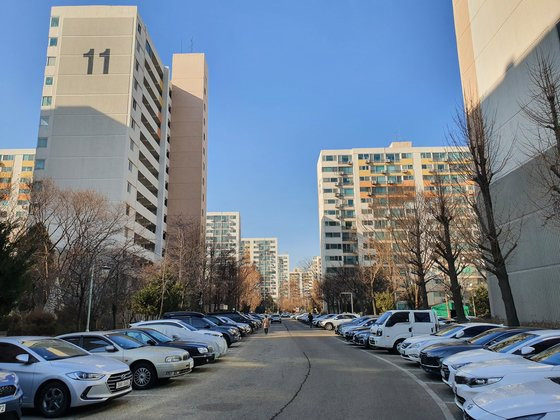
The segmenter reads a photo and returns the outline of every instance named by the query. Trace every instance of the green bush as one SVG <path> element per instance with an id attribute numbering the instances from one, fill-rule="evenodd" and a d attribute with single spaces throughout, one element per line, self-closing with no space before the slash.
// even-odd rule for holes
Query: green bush
<path id="1" fill-rule="evenodd" d="M 53 314 L 39 310 L 35 310 L 23 316 L 17 315 L 13 315 L 8 318 L 8 335 L 39 335 L 50 336 L 55 335 L 56 329 L 56 318 Z"/>

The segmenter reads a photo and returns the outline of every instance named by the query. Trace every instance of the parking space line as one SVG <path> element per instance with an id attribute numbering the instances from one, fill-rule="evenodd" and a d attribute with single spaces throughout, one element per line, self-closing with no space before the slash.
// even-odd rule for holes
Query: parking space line
<path id="1" fill-rule="evenodd" d="M 446 404 L 424 381 L 420 380 L 417 376 L 406 369 L 401 367 L 395 363 L 391 362 L 391 361 L 367 351 L 368 350 L 362 350 L 363 352 L 384 362 L 391 365 L 396 368 L 402 371 L 408 375 L 419 385 L 425 390 L 432 399 L 439 407 L 446 420 L 454 420 L 455 418 L 449 409 Z"/>

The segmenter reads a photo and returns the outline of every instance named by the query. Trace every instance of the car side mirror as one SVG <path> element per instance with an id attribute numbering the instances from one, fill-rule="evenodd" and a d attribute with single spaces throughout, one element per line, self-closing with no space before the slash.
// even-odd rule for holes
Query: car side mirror
<path id="1" fill-rule="evenodd" d="M 111 345 L 106 345 L 108 346 L 104 346 L 106 347 L 104 348 L 106 352 L 117 352 L 117 348 L 116 350 L 115 346 Z"/>
<path id="2" fill-rule="evenodd" d="M 151 339 L 148 339 L 147 342 L 147 344 L 151 346 L 155 346 L 157 344 L 155 340 Z"/>
<path id="3" fill-rule="evenodd" d="M 531 354 L 535 351 L 535 348 L 530 346 L 526 346 L 521 349 L 521 355 L 525 356 Z"/>
<path id="4" fill-rule="evenodd" d="M 172 335 L 173 340 L 178 340 L 179 338 L 179 336 L 177 335 Z"/>
<path id="5" fill-rule="evenodd" d="M 455 335 L 455 338 L 460 338 L 464 337 L 465 333 L 464 334 L 464 330 L 460 331 Z"/>
<path id="6" fill-rule="evenodd" d="M 26 364 L 31 364 L 29 354 L 20 354 L 16 356 L 16 360 L 21 363 Z"/>

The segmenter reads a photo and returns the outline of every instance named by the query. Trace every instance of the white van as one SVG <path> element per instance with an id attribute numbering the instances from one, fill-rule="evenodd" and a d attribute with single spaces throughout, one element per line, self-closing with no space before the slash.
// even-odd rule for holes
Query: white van
<path id="1" fill-rule="evenodd" d="M 431 334 L 436 332 L 438 323 L 436 314 L 431 310 L 392 310 L 384 313 L 370 329 L 371 333 L 369 340 L 370 346 L 380 348 L 396 351 L 398 345 L 408 337 L 425 334 Z"/>

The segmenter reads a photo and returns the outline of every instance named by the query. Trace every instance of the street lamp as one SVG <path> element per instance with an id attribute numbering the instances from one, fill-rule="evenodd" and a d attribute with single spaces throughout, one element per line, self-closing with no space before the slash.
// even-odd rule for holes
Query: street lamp
<path id="1" fill-rule="evenodd" d="M 87 319 L 86 326 L 86 332 L 89 332 L 90 323 L 91 315 L 92 303 L 93 285 L 94 281 L 95 265 L 95 259 L 92 264 L 92 265 L 89 288 L 88 305 Z M 101 270 L 106 271 L 110 270 L 110 267 L 105 265 L 101 267 Z"/>
<path id="2" fill-rule="evenodd" d="M 353 292 L 341 292 L 340 295 L 347 294 L 351 295 L 350 296 L 351 302 L 351 313 L 354 313 L 353 302 Z"/>

